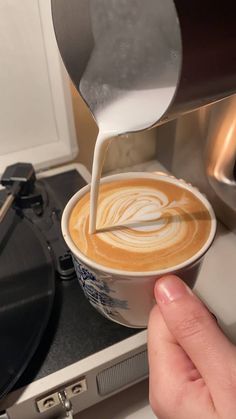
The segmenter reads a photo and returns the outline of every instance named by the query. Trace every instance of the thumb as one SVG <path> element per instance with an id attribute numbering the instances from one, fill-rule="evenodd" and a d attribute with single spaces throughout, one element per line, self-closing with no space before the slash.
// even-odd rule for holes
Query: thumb
<path id="1" fill-rule="evenodd" d="M 232 365 L 232 359 L 235 359 L 235 348 L 225 336 L 208 310 L 204 305 L 193 293 L 184 282 L 175 276 L 168 276 L 157 281 L 155 288 L 155 297 L 168 329 L 189 357 L 203 378 L 210 391 L 214 393 L 219 385 L 219 380 L 225 381 L 224 379 L 227 373 L 227 362 L 229 372 Z"/>

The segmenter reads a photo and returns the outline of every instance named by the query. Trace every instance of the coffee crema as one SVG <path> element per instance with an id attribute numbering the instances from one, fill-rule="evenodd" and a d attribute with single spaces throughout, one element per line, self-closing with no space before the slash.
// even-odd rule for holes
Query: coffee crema
<path id="1" fill-rule="evenodd" d="M 81 252 L 91 260 L 101 265 L 118 270 L 137 272 L 144 272 L 161 270 L 181 264 L 196 254 L 204 245 L 209 237 L 211 229 L 211 216 L 204 204 L 190 191 L 173 183 L 163 180 L 148 178 L 133 178 L 129 180 L 120 180 L 100 184 L 97 214 L 97 232 L 89 235 L 90 193 L 84 194 L 72 210 L 69 220 L 69 232 L 74 243 Z"/>

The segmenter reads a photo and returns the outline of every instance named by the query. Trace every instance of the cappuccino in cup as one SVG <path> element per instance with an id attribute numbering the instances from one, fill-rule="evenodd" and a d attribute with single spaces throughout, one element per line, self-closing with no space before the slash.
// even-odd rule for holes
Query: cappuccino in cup
<path id="1" fill-rule="evenodd" d="M 185 182 L 166 175 L 143 173 L 126 173 L 103 178 L 100 185 L 97 210 L 96 233 L 89 234 L 90 186 L 86 186 L 69 201 L 62 216 L 62 228 L 64 237 L 73 255 L 76 271 L 83 290 L 92 305 L 104 315 L 114 321 L 130 327 L 146 327 L 150 311 L 154 303 L 154 296 L 153 292 L 155 281 L 165 274 L 177 273 L 192 287 L 195 281 L 203 256 L 209 248 L 214 238 L 216 229 L 216 220 L 211 206 L 205 197 L 195 188 Z"/>
<path id="2" fill-rule="evenodd" d="M 169 268 L 184 262 L 196 254 L 205 244 L 210 234 L 211 228 L 211 217 L 208 210 L 201 200 L 191 191 L 169 181 L 157 179 L 141 178 L 118 180 L 100 185 L 97 213 L 97 226 L 96 233 L 89 235 L 90 192 L 86 193 L 76 204 L 71 213 L 69 221 L 69 229 L 70 235 L 75 245 L 86 257 L 103 266 L 118 270 L 146 272 Z"/>

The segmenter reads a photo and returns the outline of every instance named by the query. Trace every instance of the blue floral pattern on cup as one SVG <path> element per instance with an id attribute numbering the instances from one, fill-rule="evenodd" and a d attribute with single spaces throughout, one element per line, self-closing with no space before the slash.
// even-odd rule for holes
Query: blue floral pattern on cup
<path id="1" fill-rule="evenodd" d="M 114 297 L 110 294 L 116 292 L 110 288 L 106 282 L 101 279 L 97 279 L 96 275 L 89 270 L 83 265 L 74 257 L 73 258 L 76 273 L 80 284 L 83 290 L 85 295 L 93 306 L 103 314 L 116 316 L 117 314 L 116 309 L 128 309 L 128 302 L 125 300 L 121 300 Z"/>

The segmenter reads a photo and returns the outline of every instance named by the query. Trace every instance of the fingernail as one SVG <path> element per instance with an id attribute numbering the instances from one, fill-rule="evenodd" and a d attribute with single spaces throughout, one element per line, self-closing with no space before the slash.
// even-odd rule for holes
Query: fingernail
<path id="1" fill-rule="evenodd" d="M 174 276 L 169 276 L 164 278 L 157 282 L 156 286 L 155 291 L 157 302 L 159 302 L 167 304 L 171 302 L 175 301 L 183 297 L 188 294 L 193 294 L 192 292 L 184 282 L 178 278 Z"/>

